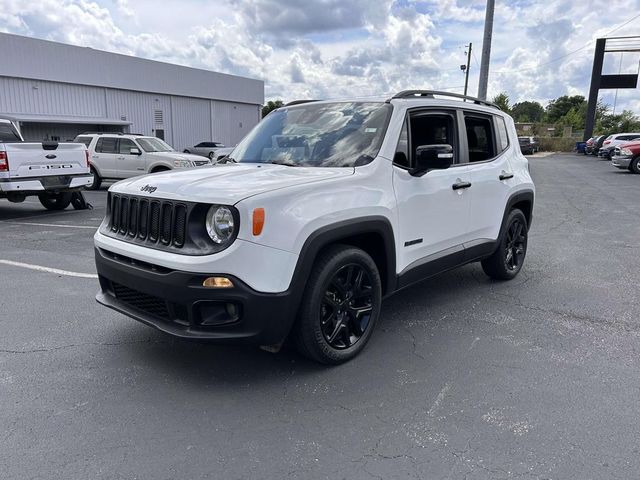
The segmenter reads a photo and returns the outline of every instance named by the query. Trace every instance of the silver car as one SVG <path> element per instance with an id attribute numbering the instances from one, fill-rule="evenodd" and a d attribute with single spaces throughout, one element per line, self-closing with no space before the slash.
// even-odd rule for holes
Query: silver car
<path id="1" fill-rule="evenodd" d="M 216 152 L 217 150 L 225 147 L 222 143 L 216 142 L 201 142 L 196 145 L 192 147 L 189 147 L 183 150 L 184 153 L 189 153 L 207 157 L 212 160 L 217 157 Z"/>

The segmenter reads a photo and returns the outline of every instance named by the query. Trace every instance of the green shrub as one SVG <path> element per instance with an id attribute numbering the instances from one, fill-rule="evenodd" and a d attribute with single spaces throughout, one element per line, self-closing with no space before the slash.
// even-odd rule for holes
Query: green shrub
<path id="1" fill-rule="evenodd" d="M 572 138 L 556 137 L 543 137 L 539 139 L 540 149 L 541 151 L 560 152 L 570 152 L 575 149 L 576 139 Z"/>

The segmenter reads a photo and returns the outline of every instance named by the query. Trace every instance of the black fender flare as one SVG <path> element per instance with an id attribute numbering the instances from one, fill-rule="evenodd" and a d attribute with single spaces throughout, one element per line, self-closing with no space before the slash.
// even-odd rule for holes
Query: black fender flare
<path id="1" fill-rule="evenodd" d="M 513 193 L 507 200 L 499 234 L 497 241 L 499 241 L 503 234 L 506 227 L 505 223 L 508 215 L 515 205 L 522 202 L 529 202 L 531 206 L 531 209 L 528 216 L 527 229 L 530 230 L 533 216 L 534 198 L 534 192 L 530 189 L 525 189 Z M 523 212 L 526 217 L 528 212 Z"/>
<path id="2" fill-rule="evenodd" d="M 314 231 L 306 240 L 301 249 L 288 291 L 291 296 L 292 306 L 292 311 L 297 314 L 309 276 L 316 260 L 321 251 L 329 245 L 336 244 L 354 237 L 370 234 L 379 235 L 383 241 L 385 257 L 385 272 L 380 274 L 385 276 L 383 280 L 386 287 L 383 294 L 392 293 L 396 287 L 396 255 L 393 228 L 389 219 L 383 216 L 367 216 L 342 221 L 326 225 Z M 295 319 L 294 315 L 288 328 L 292 326 Z"/>

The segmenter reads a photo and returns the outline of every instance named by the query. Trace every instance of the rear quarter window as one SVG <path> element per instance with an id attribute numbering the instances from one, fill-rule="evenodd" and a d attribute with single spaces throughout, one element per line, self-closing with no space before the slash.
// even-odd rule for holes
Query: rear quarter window
<path id="1" fill-rule="evenodd" d="M 496 116 L 496 122 L 499 140 L 499 153 L 507 149 L 509 145 L 509 141 L 506 124 L 504 118 L 500 116 Z"/>

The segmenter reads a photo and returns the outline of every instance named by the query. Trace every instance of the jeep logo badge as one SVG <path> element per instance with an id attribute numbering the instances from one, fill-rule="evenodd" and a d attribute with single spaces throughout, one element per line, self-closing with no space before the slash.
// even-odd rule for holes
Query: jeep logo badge
<path id="1" fill-rule="evenodd" d="M 151 186 L 147 184 L 147 185 L 144 186 L 140 188 L 140 191 L 145 192 L 152 193 L 156 191 L 157 189 L 157 187 Z"/>

